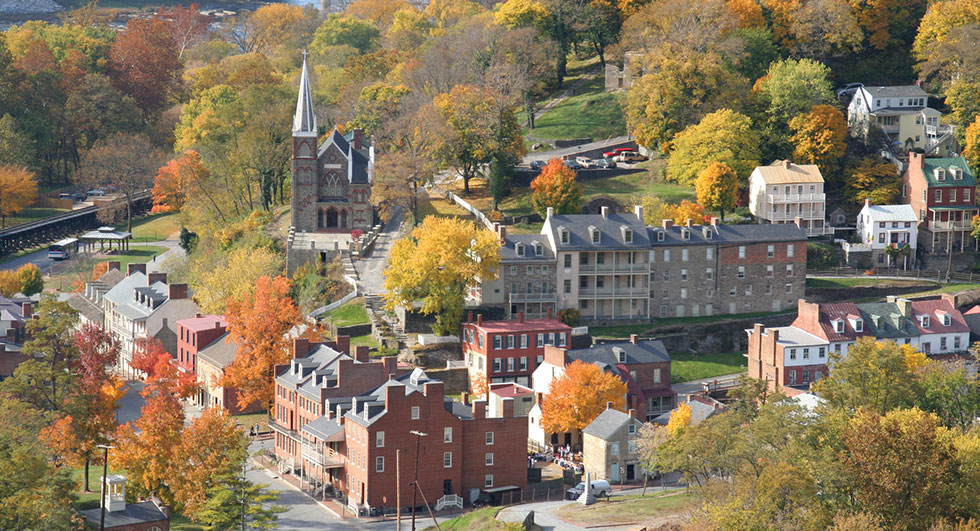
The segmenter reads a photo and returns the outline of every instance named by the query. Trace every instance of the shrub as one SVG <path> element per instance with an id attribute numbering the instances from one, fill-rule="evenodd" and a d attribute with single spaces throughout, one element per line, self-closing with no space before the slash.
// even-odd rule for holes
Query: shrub
<path id="1" fill-rule="evenodd" d="M 580 310 L 573 308 L 567 308 L 560 310 L 558 315 L 561 322 L 569 326 L 573 327 L 578 326 L 579 321 L 581 318 L 581 314 Z"/>

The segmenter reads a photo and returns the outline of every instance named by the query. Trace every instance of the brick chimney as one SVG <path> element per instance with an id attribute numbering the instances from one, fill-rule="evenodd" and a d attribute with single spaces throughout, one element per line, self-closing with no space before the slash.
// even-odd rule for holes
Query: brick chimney
<path id="1" fill-rule="evenodd" d="M 156 273 L 151 273 L 147 274 L 147 286 L 151 286 L 157 282 L 161 282 L 166 283 L 167 279 L 167 273 L 162 273 L 158 272 Z"/>
<path id="2" fill-rule="evenodd" d="M 554 208 L 552 207 L 547 207 L 546 214 L 546 218 L 549 218 L 553 216 L 554 214 Z"/>
<path id="3" fill-rule="evenodd" d="M 354 133 L 351 140 L 354 145 L 354 149 L 360 149 L 364 147 L 364 132 L 359 127 L 355 127 L 351 132 Z"/>
<path id="4" fill-rule="evenodd" d="M 469 323 L 473 321 L 473 319 L 474 315 L 472 311 L 468 311 L 467 316 L 466 322 Z"/>
<path id="5" fill-rule="evenodd" d="M 119 261 L 107 261 L 107 271 L 112 270 L 121 270 L 121 262 Z"/>
<path id="6" fill-rule="evenodd" d="M 370 360 L 370 348 L 365 345 L 355 345 L 354 359 L 362 363 L 368 363 Z"/>
<path id="7" fill-rule="evenodd" d="M 719 224 L 719 220 L 718 217 L 712 216 L 710 220 L 710 222 L 711 226 L 717 228 Z"/>
<path id="8" fill-rule="evenodd" d="M 133 274 L 138 271 L 146 275 L 146 264 L 130 263 L 127 267 L 127 276 Z"/>
<path id="9" fill-rule="evenodd" d="M 473 420 L 481 420 L 486 418 L 487 403 L 488 402 L 484 399 L 473 400 L 472 407 Z"/>
<path id="10" fill-rule="evenodd" d="M 628 414 L 631 418 L 635 418 L 636 416 L 636 410 L 632 408 L 628 409 Z"/>
<path id="11" fill-rule="evenodd" d="M 872 201 L 869 196 L 869 198 L 866 198 L 865 203 L 865 207 L 871 207 L 872 205 Z"/>
<path id="12" fill-rule="evenodd" d="M 179 283 L 177 284 L 169 284 L 168 287 L 169 295 L 169 299 L 173 300 L 188 299 L 188 285 L 185 283 Z"/>
<path id="13" fill-rule="evenodd" d="M 521 323 L 525 322 L 524 321 L 524 312 L 519 312 L 518 315 L 518 321 Z"/>
<path id="14" fill-rule="evenodd" d="M 552 312 L 552 308 L 550 307 L 548 308 L 547 309 L 547 319 L 549 319 L 549 320 L 553 318 Z"/>
<path id="15" fill-rule="evenodd" d="M 469 392 L 460 392 L 460 401 L 465 405 L 469 405 L 469 400 L 470 396 Z"/>
<path id="16" fill-rule="evenodd" d="M 397 371 L 397 356 L 385 356 L 382 360 L 385 372 L 390 375 L 394 375 Z"/>
<path id="17" fill-rule="evenodd" d="M 668 230 L 672 228 L 673 226 L 673 220 L 669 219 L 665 219 L 663 220 L 662 221 L 662 227 L 664 230 Z"/>
<path id="18" fill-rule="evenodd" d="M 302 358 L 308 355 L 309 351 L 309 340 L 306 338 L 294 338 L 293 343 L 293 358 L 297 359 Z"/>
<path id="19" fill-rule="evenodd" d="M 32 318 L 33 314 L 33 307 L 31 302 L 23 302 L 21 306 L 22 312 L 22 317 L 26 320 Z"/>
<path id="20" fill-rule="evenodd" d="M 482 314 L 477 314 L 476 318 L 476 322 L 477 326 L 482 326 Z"/>
<path id="21" fill-rule="evenodd" d="M 342 335 L 337 337 L 335 344 L 337 346 L 333 347 L 338 351 L 350 355 L 351 351 L 350 346 L 350 336 L 346 335 Z"/>
<path id="22" fill-rule="evenodd" d="M 792 165 L 792 163 L 787 159 L 782 160 L 784 168 L 789 169 Z"/>
<path id="23" fill-rule="evenodd" d="M 909 157 L 909 165 L 908 169 L 910 173 L 913 168 L 921 172 L 923 168 L 923 164 L 924 154 L 917 153 L 913 151 L 908 153 Z"/>
<path id="24" fill-rule="evenodd" d="M 629 337 L 630 343 L 635 344 L 637 343 L 638 338 L 637 334 L 630 334 L 630 339 Z"/>

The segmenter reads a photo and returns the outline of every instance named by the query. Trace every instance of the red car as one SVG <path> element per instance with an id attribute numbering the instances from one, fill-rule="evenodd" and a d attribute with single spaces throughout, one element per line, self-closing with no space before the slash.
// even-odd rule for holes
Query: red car
<path id="1" fill-rule="evenodd" d="M 633 152 L 636 150 L 633 148 L 617 148 L 613 150 L 617 153 Z"/>
<path id="2" fill-rule="evenodd" d="M 609 152 L 605 152 L 602 154 L 603 158 L 612 158 L 618 155 L 619 153 L 615 151 L 611 151 Z"/>

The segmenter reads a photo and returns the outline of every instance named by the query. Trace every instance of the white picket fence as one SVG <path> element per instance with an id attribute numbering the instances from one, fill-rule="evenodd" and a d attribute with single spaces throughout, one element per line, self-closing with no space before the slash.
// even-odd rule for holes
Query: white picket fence
<path id="1" fill-rule="evenodd" d="M 346 282 L 352 286 L 353 290 L 342 298 L 327 305 L 316 309 L 310 312 L 310 317 L 317 317 L 322 314 L 333 310 L 345 304 L 359 295 L 359 291 L 356 280 L 352 277 L 346 274 L 342 276 Z"/>
<path id="2" fill-rule="evenodd" d="M 472 214 L 488 228 L 488 229 L 493 230 L 493 222 L 484 214 L 459 196 L 452 192 L 445 192 L 448 199 L 453 201 L 458 205 Z"/>

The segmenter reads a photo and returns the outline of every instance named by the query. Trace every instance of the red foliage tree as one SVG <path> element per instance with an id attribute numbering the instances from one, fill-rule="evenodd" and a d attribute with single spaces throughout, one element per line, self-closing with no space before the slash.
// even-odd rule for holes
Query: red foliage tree
<path id="1" fill-rule="evenodd" d="M 165 22 L 176 47 L 178 60 L 182 59 L 184 52 L 206 40 L 208 36 L 211 17 L 201 14 L 199 10 L 199 5 L 195 3 L 186 8 L 179 4 L 172 9 L 161 9 L 156 18 Z"/>
<path id="2" fill-rule="evenodd" d="M 110 78 L 117 89 L 133 97 L 142 110 L 147 114 L 155 114 L 166 106 L 169 96 L 174 90 L 179 81 L 180 65 L 178 49 L 169 24 L 160 18 L 146 19 L 133 18 L 128 22 L 125 30 L 118 35 L 111 47 L 109 57 Z"/>
<path id="3" fill-rule="evenodd" d="M 192 373 L 179 370 L 170 354 L 164 349 L 159 339 L 151 338 L 138 340 L 131 365 L 133 368 L 146 373 L 146 385 L 142 392 L 144 397 L 153 396 L 159 392 L 176 395 L 181 398 L 187 398 L 199 390 L 199 384 Z"/>

